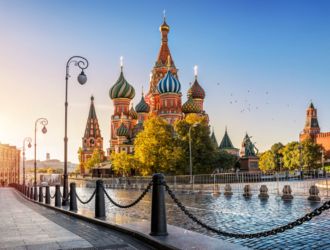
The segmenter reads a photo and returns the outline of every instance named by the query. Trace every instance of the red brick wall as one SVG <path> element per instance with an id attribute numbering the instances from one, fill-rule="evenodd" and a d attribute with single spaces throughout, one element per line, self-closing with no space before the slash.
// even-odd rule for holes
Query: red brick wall
<path id="1" fill-rule="evenodd" d="M 326 152 L 325 156 L 328 158 L 330 158 L 330 132 L 325 132 L 327 133 L 321 133 L 316 136 L 316 142 L 317 144 L 321 144 L 325 150 Z"/>

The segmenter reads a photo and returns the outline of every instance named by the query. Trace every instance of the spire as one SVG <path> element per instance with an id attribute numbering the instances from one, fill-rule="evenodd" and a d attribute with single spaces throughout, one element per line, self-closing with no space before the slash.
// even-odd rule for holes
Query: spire
<path id="1" fill-rule="evenodd" d="M 221 142 L 219 146 L 219 149 L 229 149 L 234 148 L 234 147 L 228 134 L 227 130 L 227 126 L 226 125 L 225 132 L 225 133 Z"/>
<path id="2" fill-rule="evenodd" d="M 94 98 L 92 95 L 90 99 L 91 100 L 89 112 L 88 119 L 86 124 L 85 133 L 84 137 L 86 138 L 95 137 L 93 138 L 101 137 L 101 133 L 100 131 L 97 117 L 94 104 Z"/>
<path id="3" fill-rule="evenodd" d="M 94 105 L 94 99 L 93 94 L 90 99 L 91 99 L 91 101 L 89 113 L 88 119 L 90 120 L 91 119 L 97 119 Z"/>
<path id="4" fill-rule="evenodd" d="M 168 45 L 168 34 L 170 30 L 170 29 L 165 20 L 166 20 L 165 15 L 163 21 L 163 22 L 161 26 L 160 25 L 161 39 L 161 45 L 160 49 L 156 63 L 156 65 L 160 65 L 158 66 L 165 65 L 166 67 L 168 56 L 172 56 L 171 55 Z M 171 65 L 174 65 L 174 63 L 171 58 Z"/>
<path id="5" fill-rule="evenodd" d="M 211 140 L 215 147 L 219 146 L 218 145 L 218 143 L 214 132 L 214 128 L 212 126 L 212 129 Z"/>

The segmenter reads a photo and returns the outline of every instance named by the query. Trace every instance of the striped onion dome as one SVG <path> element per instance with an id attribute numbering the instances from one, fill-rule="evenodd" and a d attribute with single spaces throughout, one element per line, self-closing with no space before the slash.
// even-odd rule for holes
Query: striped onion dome
<path id="1" fill-rule="evenodd" d="M 201 111 L 198 105 L 196 105 L 196 104 L 193 100 L 191 96 L 189 96 L 187 101 L 182 105 L 182 112 L 186 114 L 191 113 L 200 113 Z"/>
<path id="2" fill-rule="evenodd" d="M 135 107 L 135 109 L 137 113 L 148 113 L 150 110 L 150 106 L 146 103 L 144 98 L 142 94 L 142 96 L 141 100 Z"/>
<path id="3" fill-rule="evenodd" d="M 117 136 L 127 136 L 128 134 L 128 128 L 123 124 L 125 123 L 121 123 L 121 124 L 118 128 L 116 132 Z"/>
<path id="4" fill-rule="evenodd" d="M 137 119 L 137 113 L 134 109 L 133 106 L 132 106 L 129 112 L 129 114 L 132 118 L 133 119 Z"/>
<path id="5" fill-rule="evenodd" d="M 197 80 L 197 77 L 196 77 L 194 82 L 191 86 L 188 91 L 188 96 L 190 96 L 194 99 L 196 98 L 200 99 L 204 99 L 205 97 L 205 92 L 204 90 L 200 85 Z"/>
<path id="6" fill-rule="evenodd" d="M 113 99 L 120 98 L 124 98 L 133 99 L 135 95 L 135 90 L 127 81 L 124 76 L 123 72 L 122 70 L 118 79 L 114 85 L 111 88 L 109 92 L 110 98 Z"/>
<path id="7" fill-rule="evenodd" d="M 181 87 L 181 85 L 178 79 L 174 77 L 172 73 L 169 71 L 167 71 L 167 72 L 163 79 L 160 80 L 157 87 L 158 91 L 160 94 L 165 93 L 180 93 Z"/>

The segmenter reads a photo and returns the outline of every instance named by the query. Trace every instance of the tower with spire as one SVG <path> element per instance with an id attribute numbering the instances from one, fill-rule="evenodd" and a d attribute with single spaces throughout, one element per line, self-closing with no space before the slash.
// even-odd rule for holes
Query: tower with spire
<path id="1" fill-rule="evenodd" d="M 304 128 L 301 134 L 300 135 L 300 140 L 302 141 L 306 139 L 310 139 L 315 140 L 316 135 L 320 133 L 320 129 L 317 116 L 317 109 L 315 108 L 313 103 L 311 102 L 306 112 L 306 120 Z"/>
<path id="2" fill-rule="evenodd" d="M 299 134 L 299 138 L 301 142 L 307 139 L 311 139 L 313 142 L 318 144 L 322 146 L 324 150 L 324 156 L 326 159 L 330 159 L 330 132 L 321 132 L 320 126 L 319 125 L 317 113 L 317 109 L 315 108 L 313 103 L 311 102 L 307 109 L 306 114 L 306 118 L 305 125 L 303 131 Z"/>
<path id="3" fill-rule="evenodd" d="M 81 163 L 85 163 L 92 155 L 94 150 L 96 149 L 100 150 L 102 159 L 104 157 L 103 144 L 103 137 L 101 136 L 101 132 L 99 126 L 98 120 L 96 114 L 94 103 L 94 98 L 92 95 L 90 100 L 91 100 L 88 118 L 87 121 L 84 136 L 82 139 L 82 145 L 81 160 L 80 158 Z M 85 173 L 85 169 L 81 169 L 81 174 Z"/>
<path id="4" fill-rule="evenodd" d="M 166 17 L 164 13 L 163 22 L 159 29 L 161 34 L 161 44 L 157 59 L 151 73 L 149 85 L 149 90 L 145 98 L 145 102 L 146 101 L 150 107 L 150 111 L 154 114 L 158 115 L 161 107 L 160 94 L 158 90 L 158 83 L 169 73 L 178 81 L 177 71 L 178 71 L 174 63 L 168 44 L 168 33 L 170 32 L 170 28 L 166 21 Z M 181 98 L 176 100 L 179 102 L 181 106 Z M 161 106 L 164 108 L 164 105 Z"/>

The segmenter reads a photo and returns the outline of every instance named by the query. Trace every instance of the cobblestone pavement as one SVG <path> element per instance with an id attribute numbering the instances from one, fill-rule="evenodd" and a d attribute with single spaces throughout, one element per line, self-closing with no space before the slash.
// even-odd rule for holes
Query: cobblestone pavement
<path id="1" fill-rule="evenodd" d="M 97 249 L 118 249 L 122 250 L 135 249 L 152 249 L 151 247 L 131 237 L 107 228 L 89 223 L 69 216 L 53 210 L 35 204 L 26 200 L 17 193 L 12 188 L 0 188 L 0 249 Z"/>

